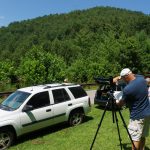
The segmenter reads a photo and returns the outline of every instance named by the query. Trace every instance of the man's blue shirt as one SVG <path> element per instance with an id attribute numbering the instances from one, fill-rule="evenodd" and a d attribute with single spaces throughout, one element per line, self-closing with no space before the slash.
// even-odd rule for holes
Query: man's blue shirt
<path id="1" fill-rule="evenodd" d="M 130 81 L 124 89 L 123 92 L 123 101 L 124 99 L 126 103 L 130 110 L 130 118 L 134 120 L 135 119 L 139 119 L 147 117 L 145 116 L 150 116 L 150 104 L 148 98 L 148 94 L 147 85 L 146 81 L 143 76 L 139 75 L 136 75 L 134 80 Z"/>

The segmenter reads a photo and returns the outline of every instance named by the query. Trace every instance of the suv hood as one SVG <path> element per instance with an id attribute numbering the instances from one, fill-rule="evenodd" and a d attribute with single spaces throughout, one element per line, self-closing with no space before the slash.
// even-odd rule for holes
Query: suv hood
<path id="1" fill-rule="evenodd" d="M 8 111 L 0 109 L 0 120 L 3 119 L 4 116 L 5 118 L 8 117 L 9 117 L 9 116 L 12 112 L 13 111 Z"/>

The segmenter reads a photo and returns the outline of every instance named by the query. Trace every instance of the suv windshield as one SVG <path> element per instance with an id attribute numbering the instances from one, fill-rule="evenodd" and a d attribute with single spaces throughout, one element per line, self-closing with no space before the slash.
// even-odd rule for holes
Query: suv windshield
<path id="1" fill-rule="evenodd" d="M 15 91 L 17 92 L 12 93 L 9 97 L 2 102 L 0 106 L 0 109 L 9 110 L 14 110 L 20 107 L 23 102 L 27 99 L 30 94 L 30 93 L 19 91 Z"/>

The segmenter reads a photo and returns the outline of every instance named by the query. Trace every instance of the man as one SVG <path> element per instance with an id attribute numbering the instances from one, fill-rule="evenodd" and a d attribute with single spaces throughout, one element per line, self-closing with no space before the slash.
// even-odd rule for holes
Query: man
<path id="1" fill-rule="evenodd" d="M 125 104 L 129 107 L 130 113 L 130 119 L 128 127 L 128 129 L 134 144 L 136 148 L 136 150 L 144 150 L 145 144 L 145 137 L 149 136 L 148 135 L 150 124 L 150 104 L 148 98 L 148 94 L 147 85 L 146 81 L 143 76 L 133 74 L 131 70 L 128 68 L 126 68 L 121 71 L 120 76 L 117 77 L 112 80 L 116 83 L 116 82 L 121 79 L 125 81 L 127 84 L 123 91 L 123 95 L 121 100 L 119 102 L 118 100 L 116 101 L 117 105 L 121 107 L 122 106 Z M 134 150 L 134 146 L 132 144 L 132 150 Z"/>

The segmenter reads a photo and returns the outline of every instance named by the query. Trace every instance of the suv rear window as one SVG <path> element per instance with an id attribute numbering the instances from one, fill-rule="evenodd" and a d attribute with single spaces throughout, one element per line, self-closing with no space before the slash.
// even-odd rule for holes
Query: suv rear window
<path id="1" fill-rule="evenodd" d="M 77 86 L 79 87 L 70 87 L 69 89 L 72 93 L 75 98 L 80 98 L 86 96 L 87 96 L 87 94 L 81 86 Z"/>

